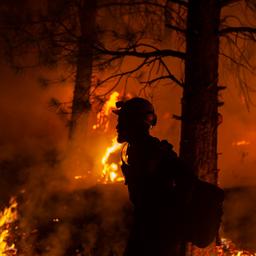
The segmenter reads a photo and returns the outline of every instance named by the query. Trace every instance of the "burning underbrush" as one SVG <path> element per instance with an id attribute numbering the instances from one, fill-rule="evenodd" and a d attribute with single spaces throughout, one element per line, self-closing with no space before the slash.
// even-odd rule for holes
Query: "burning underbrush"
<path id="1" fill-rule="evenodd" d="M 131 207 L 124 186 L 118 183 L 110 183 L 108 184 L 99 184 L 87 189 L 72 191 L 55 191 L 48 195 L 43 201 L 33 202 L 29 201 L 30 196 L 25 192 L 16 199 L 11 199 L 9 206 L 2 212 L 0 222 L 1 237 L 0 240 L 0 255 L 7 256 L 72 256 L 121 256 L 123 252 L 128 234 L 129 227 L 131 223 Z M 247 241 L 239 240 L 233 232 L 231 222 L 239 222 L 242 220 L 229 218 L 224 214 L 223 229 L 223 233 L 233 239 L 221 238 L 221 245 L 217 247 L 217 256 L 256 256 L 256 251 L 253 237 Z M 229 196 L 237 196 L 237 190 L 228 190 Z M 243 228 L 235 231 L 241 236 L 246 234 Z M 226 204 L 225 209 L 228 213 L 231 209 Z M 247 218 L 254 218 L 248 214 Z M 248 223 L 253 220 L 247 219 Z M 245 219 L 242 224 L 245 225 Z"/>
<path id="2" fill-rule="evenodd" d="M 222 238 L 221 241 L 221 245 L 217 247 L 218 256 L 256 256 L 256 252 L 252 252 L 252 251 L 238 249 L 238 248 L 230 239 Z"/>
<path id="3" fill-rule="evenodd" d="M 7 256 L 112 256 L 121 256 L 123 252 L 132 220 L 131 208 L 126 189 L 122 182 L 117 182 L 121 178 L 119 161 L 116 168 L 112 164 L 120 153 L 120 148 L 116 146 L 116 142 L 114 141 L 106 150 L 101 158 L 102 171 L 98 178 L 98 184 L 86 188 L 67 190 L 60 187 L 50 186 L 49 181 L 54 176 L 36 176 L 37 182 L 19 193 L 16 199 L 11 199 L 9 206 L 2 210 L 0 221 L 0 255 Z M 256 201 L 255 188 L 234 188 L 226 190 L 226 198 L 223 222 L 222 235 L 231 239 L 221 239 L 221 246 L 217 247 L 218 256 L 256 256 L 255 230 L 256 230 L 255 210 Z M 81 177 L 74 177 L 74 180 L 79 179 Z"/>
<path id="4" fill-rule="evenodd" d="M 53 193 L 43 202 L 39 204 L 40 209 L 31 214 L 33 215 L 28 221 L 28 210 L 26 205 L 21 206 L 19 211 L 21 218 L 20 227 L 22 235 L 19 240 L 18 247 L 19 255 L 61 255 L 65 256 L 82 255 L 121 255 L 123 249 L 127 234 L 128 227 L 123 224 L 129 224 L 130 209 L 127 198 L 118 185 L 98 185 L 88 189 L 69 192 L 59 191 Z M 21 219 L 24 218 L 24 223 Z"/>
<path id="5" fill-rule="evenodd" d="M 82 159 L 87 165 L 77 162 L 77 158 L 71 160 L 71 164 L 68 168 L 69 176 L 63 174 L 63 159 L 51 151 L 42 158 L 43 165 L 35 161 L 20 161 L 14 160 L 14 166 L 9 162 L 0 166 L 0 170 L 16 174 L 20 171 L 25 174 L 19 183 L 23 185 L 12 188 L 11 184 L 17 183 L 12 174 L 0 191 L 16 195 L 16 199 L 12 198 L 7 207 L 2 207 L 0 217 L 0 256 L 122 256 L 131 224 L 132 208 L 128 199 L 127 190 L 123 183 L 123 179 L 120 169 L 120 156 L 122 149 L 115 138 L 106 146 L 106 144 L 100 154 L 91 153 L 94 158 L 84 157 L 86 151 L 92 151 L 91 147 L 77 150 L 74 155 L 79 151 L 82 156 L 78 155 L 78 159 Z M 223 236 L 231 239 L 221 239 L 221 246 L 217 247 L 218 256 L 255 256 L 256 244 L 255 237 L 256 227 L 255 212 L 256 198 L 247 196 L 255 193 L 251 191 L 238 194 L 236 189 L 227 190 L 228 195 L 224 210 L 223 229 Z M 114 93 L 103 107 L 101 112 L 97 116 L 97 122 L 92 126 L 94 133 L 103 126 L 103 133 L 109 128 L 109 120 L 108 116 L 118 98 L 118 94 Z M 99 169 L 93 184 L 84 186 L 93 173 L 93 167 Z M 6 200 L 3 200 L 2 205 L 7 205 Z M 97 161 L 99 165 L 92 166 Z M 245 198 L 250 200 L 245 203 Z M 74 185 L 70 186 L 71 181 Z"/>
<path id="6" fill-rule="evenodd" d="M 57 154 L 49 159 L 44 157 L 35 162 L 32 156 L 26 165 L 22 160 L 21 166 L 17 165 L 16 159 L 10 160 L 14 165 L 7 164 L 0 167 L 1 172 L 6 171 L 8 178 L 3 190 L 8 192 L 5 197 L 9 194 L 16 194 L 16 201 L 10 201 L 9 207 L 3 208 L 0 224 L 0 256 L 37 256 L 41 255 L 48 256 L 64 256 L 93 255 L 98 256 L 122 255 L 125 245 L 131 220 L 131 208 L 126 189 L 123 185 L 123 178 L 120 171 L 120 152 L 121 146 L 114 138 L 111 144 L 106 147 L 97 155 L 93 150 L 97 151 L 96 147 L 79 148 L 75 144 L 71 151 L 75 158 L 66 154 L 64 158 Z M 94 131 L 103 127 L 104 133 L 108 127 L 108 116 L 113 108 L 118 95 L 116 92 L 108 103 L 103 106 L 101 114 L 97 116 L 97 124 L 93 126 Z M 22 171 L 24 177 L 17 187 L 13 190 L 11 185 L 16 183 L 11 174 Z M 91 177 L 92 169 L 96 166 L 102 171 L 93 173 L 94 177 Z M 67 165 L 66 160 L 70 161 L 72 165 Z M 6 206 L 6 200 L 0 203 Z M 94 162 L 100 163 L 94 166 Z M 8 183 L 10 188 L 8 191 Z"/>
<path id="7" fill-rule="evenodd" d="M 0 255 L 16 255 L 17 251 L 16 246 L 16 242 L 14 238 L 15 234 L 15 229 L 12 228 L 15 227 L 15 223 L 17 220 L 17 203 L 15 199 L 16 198 L 11 198 L 10 202 L 10 206 L 4 209 L 0 214 Z"/>
<path id="8" fill-rule="evenodd" d="M 29 186 L 18 195 L 16 200 L 12 199 L 6 209 L 2 211 L 0 222 L 1 237 L 0 242 L 0 255 L 9 256 L 122 256 L 132 220 L 131 207 L 129 202 L 127 192 L 122 180 L 119 161 L 121 146 L 114 141 L 106 149 L 101 159 L 102 170 L 99 174 L 97 184 L 90 187 L 68 190 L 63 187 L 53 186 L 55 179 L 62 179 L 57 175 L 45 176 L 45 171 L 43 176 L 33 176 L 34 184 Z M 231 239 L 221 239 L 221 245 L 217 247 L 217 256 L 256 256 L 255 230 L 256 230 L 255 210 L 256 201 L 255 188 L 235 188 L 226 190 L 226 198 L 223 222 L 223 236 Z M 73 176 L 76 181 L 84 178 Z M 48 181 L 52 179 L 52 184 Z M 203 256 L 209 254 L 199 254 Z"/>
<path id="9" fill-rule="evenodd" d="M 16 255 L 20 256 L 55 255 L 65 256 L 92 255 L 122 255 L 125 243 L 128 233 L 128 225 L 130 225 L 130 206 L 123 190 L 119 185 L 98 185 L 89 189 L 70 192 L 58 191 L 49 195 L 47 199 L 34 205 L 32 210 L 29 200 L 25 201 L 27 195 L 23 195 L 17 199 L 19 206 L 17 212 L 17 205 L 16 201 L 10 202 L 10 206 L 4 210 L 1 220 L 1 226 L 0 255 L 12 256 Z"/>

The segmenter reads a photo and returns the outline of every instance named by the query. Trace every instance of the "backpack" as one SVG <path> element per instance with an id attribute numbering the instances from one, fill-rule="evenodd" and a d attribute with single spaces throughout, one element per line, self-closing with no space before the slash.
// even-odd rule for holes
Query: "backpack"
<path id="1" fill-rule="evenodd" d="M 190 242 L 200 248 L 206 247 L 212 243 L 218 236 L 218 232 L 220 227 L 221 222 L 221 218 L 223 214 L 224 191 L 216 185 L 196 179 L 193 184 L 189 202 L 185 208 L 186 212 L 186 221 L 185 221 L 187 229 L 186 236 L 187 241 Z"/>
<path id="2" fill-rule="evenodd" d="M 163 155 L 167 155 L 170 160 L 168 169 L 176 168 L 176 177 L 179 177 L 179 183 L 177 180 L 177 201 L 181 201 L 181 204 L 178 204 L 177 212 L 181 215 L 184 223 L 184 232 L 186 241 L 190 242 L 200 248 L 206 247 L 214 241 L 218 237 L 218 233 L 220 226 L 223 213 L 224 191 L 216 185 L 203 181 L 190 173 L 187 166 L 186 166 L 172 149 L 172 145 L 165 140 L 161 142 L 161 146 Z"/>

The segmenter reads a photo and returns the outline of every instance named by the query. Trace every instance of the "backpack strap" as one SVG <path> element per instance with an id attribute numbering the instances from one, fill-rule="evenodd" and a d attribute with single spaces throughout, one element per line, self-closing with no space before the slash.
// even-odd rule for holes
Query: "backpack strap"
<path id="1" fill-rule="evenodd" d="M 161 142 L 160 140 L 160 146 L 162 153 L 166 156 L 167 156 L 172 159 L 176 159 L 178 158 L 177 154 L 173 149 L 173 145 L 171 144 L 166 140 L 162 140 Z"/>

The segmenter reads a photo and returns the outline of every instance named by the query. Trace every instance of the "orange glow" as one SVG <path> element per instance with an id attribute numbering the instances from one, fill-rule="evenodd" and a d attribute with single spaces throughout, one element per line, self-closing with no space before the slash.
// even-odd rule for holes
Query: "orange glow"
<path id="1" fill-rule="evenodd" d="M 17 203 L 15 199 L 16 198 L 11 198 L 9 207 L 4 209 L 3 212 L 0 213 L 0 254 L 1 256 L 16 255 L 17 251 L 15 248 L 15 244 L 13 243 L 11 244 L 7 242 L 10 235 L 10 224 L 17 220 Z"/>
<path id="2" fill-rule="evenodd" d="M 250 143 L 251 142 L 244 140 L 240 140 L 242 141 L 233 142 L 232 145 L 234 146 L 238 146 L 249 145 Z"/>
<path id="3" fill-rule="evenodd" d="M 113 159 L 110 160 L 110 156 L 111 156 L 119 151 L 120 151 L 122 145 L 117 142 L 116 138 L 115 137 L 112 141 L 112 145 L 106 148 L 105 152 L 102 158 L 101 159 L 101 163 L 103 167 L 98 180 L 98 182 L 103 183 L 109 183 L 120 182 L 124 180 L 124 179 L 120 173 L 120 165 L 121 167 L 120 157 Z M 112 110 L 116 108 L 116 103 L 119 99 L 119 93 L 115 91 L 109 96 L 109 98 L 104 104 L 101 110 L 97 115 L 97 123 L 92 126 L 92 130 L 93 128 L 95 130 L 101 128 L 105 133 L 108 130 L 110 121 L 110 117 L 112 113 Z M 83 176 L 75 176 L 75 180 L 83 179 Z"/>
<path id="4" fill-rule="evenodd" d="M 85 179 L 87 177 L 84 175 L 77 175 L 73 177 L 75 178 L 73 179 L 78 180 Z"/>
<path id="5" fill-rule="evenodd" d="M 118 173 L 121 163 L 122 162 L 117 163 L 113 162 L 109 162 L 109 159 L 112 154 L 120 150 L 122 146 L 122 145 L 117 142 L 115 137 L 112 142 L 112 145 L 106 149 L 104 156 L 102 158 L 101 162 L 103 166 L 102 172 L 99 181 L 104 183 L 108 183 L 119 182 L 123 181 L 125 179 Z"/>
<path id="6" fill-rule="evenodd" d="M 116 102 L 118 101 L 119 93 L 115 91 L 115 92 L 112 93 L 109 98 L 108 101 L 106 101 L 102 108 L 102 109 L 97 115 L 97 123 L 93 125 L 92 129 L 93 128 L 95 130 L 101 127 L 105 130 L 103 131 L 107 131 L 109 126 L 109 116 L 112 112 L 112 111 L 115 107 Z"/>
<path id="7" fill-rule="evenodd" d="M 221 246 L 217 246 L 218 256 L 256 256 L 256 254 L 255 252 L 251 252 L 244 250 L 240 250 L 236 248 L 236 247 L 232 241 L 228 239 L 224 238 L 222 238 L 221 241 Z"/>

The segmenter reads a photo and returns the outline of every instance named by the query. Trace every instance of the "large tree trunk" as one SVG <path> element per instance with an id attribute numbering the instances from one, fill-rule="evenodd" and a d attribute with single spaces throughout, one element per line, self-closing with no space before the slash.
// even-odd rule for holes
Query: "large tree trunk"
<path id="1" fill-rule="evenodd" d="M 78 123 L 78 119 L 82 120 L 86 120 L 86 116 L 90 108 L 90 104 L 89 97 L 91 82 L 92 71 L 93 57 L 93 45 L 95 41 L 96 35 L 96 14 L 97 0 L 91 1 L 83 0 L 81 4 L 78 16 L 80 23 L 80 30 L 81 34 L 77 46 L 78 47 L 77 54 L 77 66 L 75 82 L 73 98 L 72 105 L 72 112 L 71 116 L 69 134 L 69 138 L 72 138 L 75 132 Z M 86 123 L 81 125 L 86 126 Z"/>
<path id="2" fill-rule="evenodd" d="M 213 183 L 217 183 L 217 137 L 218 115 L 218 65 L 219 43 L 218 31 L 220 19 L 220 10 L 217 0 L 189 0 L 187 24 L 187 34 L 186 38 L 187 44 L 187 50 L 186 48 L 187 58 L 185 64 L 185 82 L 182 101 L 182 120 L 180 150 L 180 156 L 191 169 L 194 173 L 204 180 Z M 195 254 L 194 247 L 190 247 L 193 249 L 187 252 L 188 255 Z M 205 255 L 205 253 L 196 251 L 197 255 Z"/>
<path id="3" fill-rule="evenodd" d="M 201 178 L 215 184 L 217 180 L 217 137 L 218 115 L 218 65 L 219 43 L 218 31 L 220 18 L 220 10 L 217 0 L 189 0 L 187 28 L 187 57 L 185 65 L 185 83 L 182 102 L 182 121 L 180 151 L 180 155 L 191 168 L 191 170 Z"/>

